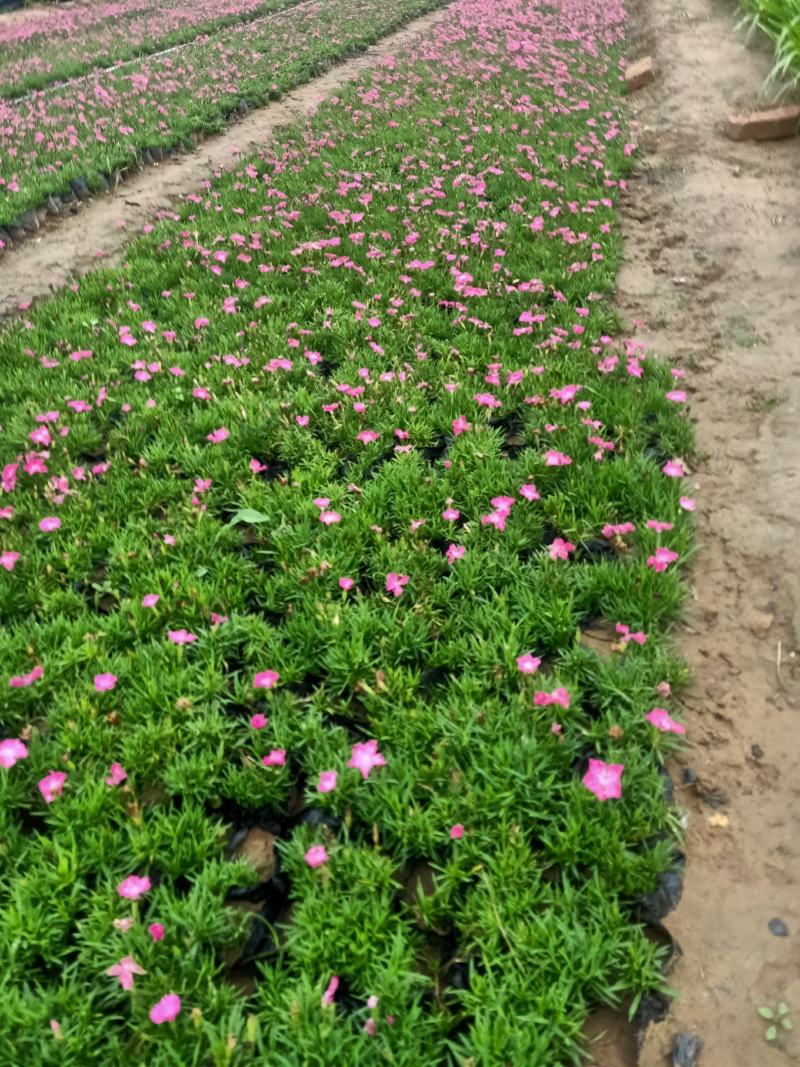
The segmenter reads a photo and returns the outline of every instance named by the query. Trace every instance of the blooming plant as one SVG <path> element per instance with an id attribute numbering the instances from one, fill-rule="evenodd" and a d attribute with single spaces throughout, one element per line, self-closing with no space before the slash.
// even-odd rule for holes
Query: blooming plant
<path id="1" fill-rule="evenodd" d="M 384 55 L 365 77 L 257 154 L 241 160 L 127 249 L 124 266 L 90 275 L 9 325 L 0 337 L 0 551 L 18 554 L 0 573 L 0 843 L 0 1063 L 205 1064 L 556 1064 L 580 1061 L 582 1020 L 595 1005 L 629 1003 L 662 986 L 659 949 L 642 931 L 639 903 L 675 861 L 662 767 L 683 731 L 672 693 L 685 676 L 667 635 L 680 612 L 693 518 L 684 505 L 692 433 L 668 366 L 619 332 L 611 303 L 620 248 L 616 207 L 633 154 L 618 113 L 624 11 L 616 0 L 460 0 L 407 55 Z M 353 27 L 335 31 L 333 0 L 305 28 L 314 65 L 351 48 Z M 581 631 L 598 618 L 620 639 L 606 656 L 581 642 Z M 381 8 L 358 1 L 365 33 L 378 33 Z"/>

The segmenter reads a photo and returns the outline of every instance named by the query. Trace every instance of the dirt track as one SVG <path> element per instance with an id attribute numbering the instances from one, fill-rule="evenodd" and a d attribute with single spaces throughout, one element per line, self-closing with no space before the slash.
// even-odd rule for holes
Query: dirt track
<path id="1" fill-rule="evenodd" d="M 619 279 L 619 304 L 628 321 L 646 320 L 641 335 L 652 351 L 687 370 L 691 414 L 697 425 L 697 456 L 691 478 L 700 507 L 692 600 L 680 638 L 696 680 L 682 702 L 693 746 L 672 769 L 679 804 L 689 810 L 688 862 L 683 903 L 665 922 L 685 952 L 669 979 L 680 996 L 667 1022 L 652 1028 L 639 1060 L 641 1067 L 664 1067 L 676 1031 L 694 1031 L 705 1040 L 700 1067 L 749 1067 L 800 1062 L 800 690 L 796 654 L 800 640 L 800 138 L 767 144 L 732 144 L 719 131 L 728 112 L 754 103 L 772 62 L 768 48 L 744 48 L 735 6 L 711 0 L 663 0 L 648 3 L 641 16 L 644 43 L 652 47 L 659 67 L 655 84 L 630 98 L 630 116 L 641 124 L 642 164 L 625 205 L 626 264 Z M 756 1008 L 782 1001 L 793 1010 L 796 1029 L 778 1048 L 768 1047 Z M 789 936 L 776 938 L 767 926 L 774 917 L 785 921 Z M 688 771 L 698 775 L 693 785 L 681 780 Z"/>

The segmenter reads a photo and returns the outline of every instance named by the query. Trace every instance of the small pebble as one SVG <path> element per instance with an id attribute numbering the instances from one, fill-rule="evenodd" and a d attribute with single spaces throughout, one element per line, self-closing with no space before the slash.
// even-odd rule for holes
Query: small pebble
<path id="1" fill-rule="evenodd" d="M 695 1067 L 698 1063 L 698 1058 L 704 1044 L 701 1038 L 696 1035 L 687 1033 L 682 1033 L 675 1036 L 672 1054 L 672 1067 Z"/>
<path id="2" fill-rule="evenodd" d="M 788 927 L 782 919 L 778 918 L 773 918 L 768 923 L 768 928 L 773 935 L 777 937 L 787 937 L 789 933 Z"/>

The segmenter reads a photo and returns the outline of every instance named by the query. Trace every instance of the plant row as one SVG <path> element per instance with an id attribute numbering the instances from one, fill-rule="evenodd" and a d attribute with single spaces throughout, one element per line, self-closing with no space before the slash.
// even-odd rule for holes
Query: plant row
<path id="1" fill-rule="evenodd" d="M 125 3 L 87 4 L 66 10 L 57 7 L 26 22 L 16 22 L 7 28 L 0 26 L 0 98 L 11 100 L 102 68 L 159 52 L 233 26 L 241 25 L 293 4 L 293 0 L 235 0 L 222 5 L 211 0 L 173 5 L 165 10 L 149 0 L 129 0 Z"/>
<path id="2" fill-rule="evenodd" d="M 400 0 L 389 8 L 375 0 L 330 0 L 291 9 L 263 22 L 197 42 L 169 54 L 110 71 L 4 106 L 0 120 L 5 149 L 0 159 L 0 226 L 24 227 L 23 215 L 44 206 L 49 195 L 70 198 L 77 182 L 88 191 L 107 187 L 109 175 L 139 163 L 143 148 L 164 150 L 191 143 L 198 136 L 220 131 L 232 111 L 261 105 L 366 47 L 404 23 L 438 6 L 442 0 Z"/>
<path id="3" fill-rule="evenodd" d="M 0 682 L 0 1059 L 41 1064 L 481 1065 L 578 1063 L 586 1015 L 600 1004 L 629 1008 L 662 989 L 661 952 L 642 924 L 663 914 L 658 888 L 675 863 L 675 828 L 663 766 L 683 730 L 671 694 L 685 676 L 669 637 L 683 600 L 682 569 L 693 541 L 684 457 L 692 445 L 681 375 L 621 334 L 612 305 L 620 242 L 616 203 L 633 155 L 618 110 L 624 11 L 613 1 L 460 0 L 406 56 L 384 55 L 370 74 L 202 192 L 128 248 L 124 267 L 91 275 L 9 327 L 0 339 L 5 381 L 0 399 Z M 359 8 L 363 34 L 378 16 Z"/>

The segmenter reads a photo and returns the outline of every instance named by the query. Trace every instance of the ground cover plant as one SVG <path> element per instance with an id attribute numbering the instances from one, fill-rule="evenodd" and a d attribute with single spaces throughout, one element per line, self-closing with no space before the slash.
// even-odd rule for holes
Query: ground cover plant
<path id="1" fill-rule="evenodd" d="M 124 0 L 111 3 L 87 3 L 66 9 L 56 6 L 50 10 L 0 26 L 0 98 L 12 99 L 61 81 L 84 74 L 97 67 L 103 67 L 160 51 L 232 25 L 239 25 L 291 4 L 282 0 L 236 0 L 221 4 L 213 0 L 173 5 L 166 9 L 150 0 Z"/>
<path id="2" fill-rule="evenodd" d="M 615 1 L 460 0 L 409 56 L 387 56 L 369 77 L 197 197 L 129 249 L 125 267 L 92 275 L 7 328 L 0 341 L 5 380 L 0 401 L 0 661 L 4 666 L 0 752 L 0 1052 L 6 1062 L 101 1064 L 568 1064 L 581 1059 L 581 1024 L 596 1004 L 631 1006 L 662 986 L 659 952 L 640 920 L 658 916 L 660 879 L 677 861 L 663 761 L 683 730 L 669 701 L 684 672 L 668 641 L 682 598 L 680 571 L 692 542 L 682 457 L 691 445 L 680 375 L 619 335 L 611 301 L 620 246 L 615 205 L 633 154 L 617 115 L 624 12 Z"/>
<path id="3" fill-rule="evenodd" d="M 800 79 L 800 0 L 742 0 L 742 6 L 746 14 L 746 21 L 752 26 L 757 26 L 775 40 L 776 47 L 776 62 L 772 72 L 772 77 Z"/>
<path id="4" fill-rule="evenodd" d="M 140 160 L 142 149 L 158 151 L 192 143 L 195 137 L 221 130 L 232 112 L 257 106 L 324 71 L 334 63 L 360 51 L 409 20 L 440 6 L 442 0 L 399 0 L 389 6 L 376 0 L 326 0 L 317 4 L 302 4 L 266 19 L 199 40 L 163 56 L 156 56 L 92 75 L 17 101 L 0 101 L 0 132 L 5 150 L 0 155 L 0 225 L 11 225 L 26 211 L 42 206 L 49 195 L 72 195 L 70 183 L 78 181 L 92 189 L 107 187 L 107 176 Z"/>

